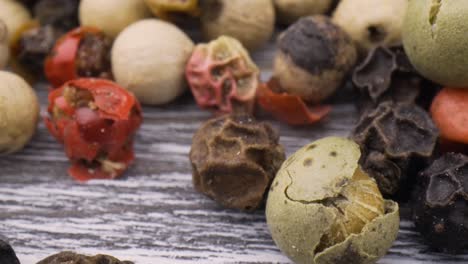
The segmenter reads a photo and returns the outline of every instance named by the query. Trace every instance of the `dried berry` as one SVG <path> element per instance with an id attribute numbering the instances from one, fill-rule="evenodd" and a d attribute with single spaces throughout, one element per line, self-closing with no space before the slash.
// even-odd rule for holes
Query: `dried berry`
<path id="1" fill-rule="evenodd" d="M 18 76 L 12 73 L 4 71 L 0 71 L 0 151 L 0 155 L 7 154 L 19 151 L 29 142 L 36 130 L 39 114 L 39 102 L 37 96 L 31 86 L 24 80 Z"/>
<path id="2" fill-rule="evenodd" d="M 301 19 L 292 25 L 280 36 L 279 43 L 279 50 L 275 56 L 273 76 L 278 80 L 283 91 L 289 94 L 296 95 L 309 102 L 317 103 L 332 95 L 342 83 L 345 77 L 354 65 L 357 58 L 356 50 L 350 38 L 339 27 L 332 23 L 330 19 L 324 16 L 312 16 Z"/>
<path id="3" fill-rule="evenodd" d="M 198 0 L 145 0 L 145 2 L 151 10 L 153 14 L 162 19 L 169 20 L 176 14 L 186 14 L 192 16 L 197 16 L 200 14 L 200 10 L 198 6 Z"/>
<path id="4" fill-rule="evenodd" d="M 384 200 L 374 179 L 362 171 L 358 164 L 360 156 L 359 146 L 350 140 L 336 137 L 328 137 L 314 142 L 303 147 L 286 160 L 277 174 L 270 189 L 267 202 L 266 211 L 267 222 L 274 241 L 284 253 L 296 263 L 351 263 L 355 264 L 374 263 L 390 248 L 398 233 L 399 221 L 398 205 L 394 202 L 389 200 Z"/>
<path id="5" fill-rule="evenodd" d="M 0 239 L 0 259 L 2 264 L 20 264 L 20 263 L 12 247 L 6 242 Z"/>
<path id="6" fill-rule="evenodd" d="M 466 216 L 468 213 L 468 156 L 452 153 L 448 153 L 438 159 L 429 167 L 420 174 L 418 179 L 419 183 L 415 193 L 415 197 L 413 205 L 413 217 L 416 227 L 420 232 L 430 246 L 437 250 L 451 252 L 460 252 L 468 247 L 468 219 Z"/>
<path id="7" fill-rule="evenodd" d="M 431 113 L 435 123 L 440 130 L 441 138 L 450 141 L 462 144 L 468 144 L 468 89 L 444 88 L 434 99 L 431 106 Z"/>
<path id="8" fill-rule="evenodd" d="M 50 256 L 38 262 L 37 264 L 133 264 L 133 262 L 127 261 L 121 261 L 111 256 L 106 255 L 102 255 L 88 256 L 75 253 L 66 251 Z"/>
<path id="9" fill-rule="evenodd" d="M 341 0 L 335 10 L 332 18 L 334 22 L 343 28 L 350 36 L 356 44 L 359 50 L 364 53 L 377 46 L 382 45 L 388 47 L 402 44 L 401 36 L 403 20 L 407 6 L 409 0 Z"/>
<path id="10" fill-rule="evenodd" d="M 47 56 L 50 52 L 54 46 L 55 42 L 58 38 L 62 32 L 55 30 L 52 26 L 49 25 L 45 26 L 31 29 L 24 32 L 23 33 L 19 42 L 17 52 L 17 58 L 19 62 L 24 67 L 36 74 L 42 74 L 44 71 L 44 62 Z"/>
<path id="11" fill-rule="evenodd" d="M 50 25 L 55 29 L 64 32 L 71 30 L 79 25 L 78 20 L 78 10 L 79 0 L 40 0 L 34 7 L 34 16 L 39 22 L 41 26 Z"/>
<path id="12" fill-rule="evenodd" d="M 201 20 L 202 32 L 207 40 L 212 40 L 224 35 L 238 39 L 247 49 L 252 50 L 259 48 L 269 41 L 274 31 L 275 16 L 273 4 L 271 0 L 257 0 L 253 1 L 237 0 L 205 0 L 201 2 L 202 15 Z"/>
<path id="13" fill-rule="evenodd" d="M 134 93 L 142 104 L 155 105 L 167 104 L 183 93 L 187 89 L 186 79 L 184 75 L 186 64 L 193 50 L 194 45 L 191 39 L 182 31 L 172 24 L 156 19 L 146 19 L 134 23 L 123 30 L 116 39 L 112 49 L 112 66 L 113 74 L 117 82 L 123 87 Z"/>
<path id="14" fill-rule="evenodd" d="M 426 97 L 433 97 L 433 86 L 427 81 L 422 78 L 412 67 L 404 51 L 401 47 L 387 48 L 380 46 L 372 49 L 364 61 L 354 69 L 352 81 L 358 89 L 361 96 L 358 106 L 362 112 L 370 108 L 374 108 L 384 101 L 388 101 L 406 103 L 417 103 L 425 104 Z"/>
<path id="15" fill-rule="evenodd" d="M 255 96 L 259 83 L 259 70 L 250 57 L 248 52 L 237 39 L 229 37 L 223 36 L 206 44 L 200 44 L 196 46 L 186 66 L 186 77 L 193 94 L 198 104 L 202 108 L 207 108 L 219 113 L 244 112 L 252 114 L 255 101 Z"/>
<path id="16" fill-rule="evenodd" d="M 312 0 L 273 0 L 275 7 L 278 21 L 283 24 L 292 24 L 297 20 L 302 17 L 319 14 L 325 14 L 332 6 L 335 0 L 322 0 L 316 1 Z"/>
<path id="17" fill-rule="evenodd" d="M 468 40 L 468 35 L 464 33 L 468 31 L 468 24 L 465 19 L 468 15 L 468 6 L 465 1 L 428 0 L 424 1 L 413 0 L 407 1 L 408 6 L 402 29 L 403 43 L 405 49 L 413 65 L 422 75 L 431 80 L 442 85 L 457 88 L 468 88 L 468 50 L 466 44 Z"/>
<path id="18" fill-rule="evenodd" d="M 363 115 L 354 130 L 352 137 L 361 147 L 363 154 L 360 162 L 363 168 L 371 177 L 375 178 L 382 193 L 388 196 L 394 195 L 400 190 L 405 191 L 403 187 L 408 188 L 407 183 L 414 181 L 415 175 L 424 165 L 424 161 L 428 158 L 432 156 L 438 137 L 438 131 L 428 114 L 421 108 L 415 105 L 398 103 L 384 102 L 375 109 L 370 111 Z"/>
<path id="19" fill-rule="evenodd" d="M 10 51 L 9 53 L 8 38 L 8 33 L 7 28 L 4 22 L 0 19 L 0 70 L 1 70 L 6 67 L 7 64 L 9 59 Z"/>
<path id="20" fill-rule="evenodd" d="M 50 83 L 55 87 L 60 87 L 64 82 L 82 77 L 112 78 L 110 58 L 112 43 L 111 39 L 107 37 L 98 29 L 86 27 L 80 27 L 69 32 L 57 41 L 45 61 L 45 74 Z"/>
<path id="21" fill-rule="evenodd" d="M 119 33 L 131 24 L 143 19 L 150 17 L 151 13 L 149 9 L 143 0 L 81 0 L 79 8 L 79 19 L 82 26 L 86 26 L 98 28 L 108 36 L 113 38 L 117 37 Z"/>
<path id="22" fill-rule="evenodd" d="M 285 158 L 284 149 L 279 143 L 279 138 L 277 134 L 267 123 L 257 122 L 251 117 L 247 115 L 230 115 L 209 120 L 194 134 L 190 155 L 193 172 L 193 182 L 196 189 L 220 203 L 226 207 L 249 211 L 257 208 L 263 204 L 265 194 L 272 180 Z"/>

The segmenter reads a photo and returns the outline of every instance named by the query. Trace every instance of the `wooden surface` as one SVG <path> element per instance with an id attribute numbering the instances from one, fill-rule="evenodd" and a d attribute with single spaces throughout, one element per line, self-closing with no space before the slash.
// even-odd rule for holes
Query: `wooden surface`
<path id="1" fill-rule="evenodd" d="M 136 138 L 137 161 L 122 179 L 111 181 L 91 181 L 85 184 L 74 182 L 66 173 L 68 163 L 61 146 L 51 137 L 41 122 L 35 138 L 22 152 L 0 159 L 0 234 L 7 238 L 14 247 L 23 264 L 32 264 L 49 255 L 64 250 L 74 250 L 88 254 L 105 253 L 140 264 L 173 263 L 289 263 L 288 259 L 280 253 L 268 233 L 263 209 L 251 214 L 224 209 L 203 195 L 196 193 L 192 187 L 188 154 L 193 133 L 211 114 L 198 110 L 189 94 L 174 103 L 165 107 L 144 108 L 145 122 Z M 334 110 L 327 120 L 313 127 L 293 128 L 272 121 L 273 126 L 280 130 L 281 140 L 289 155 L 306 143 L 327 135 L 347 136 L 356 119 L 356 114 L 349 95 L 342 91 L 334 101 Z M 408 209 L 403 205 L 401 227 L 398 239 L 388 253 L 379 263 L 468 263 L 468 255 L 451 256 L 428 252 L 407 217 Z M 255 59 L 263 69 L 262 79 L 269 78 L 273 47 L 254 55 Z M 43 115 L 45 110 L 47 90 L 45 85 L 37 85 L 37 90 L 41 99 Z"/>

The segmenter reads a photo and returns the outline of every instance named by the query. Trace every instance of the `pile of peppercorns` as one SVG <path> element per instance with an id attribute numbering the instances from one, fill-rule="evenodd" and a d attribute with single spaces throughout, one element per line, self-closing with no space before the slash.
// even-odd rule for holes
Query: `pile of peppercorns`
<path id="1" fill-rule="evenodd" d="M 45 78 L 50 84 L 48 115 L 44 118 L 47 129 L 62 144 L 71 164 L 68 174 L 80 181 L 115 178 L 123 174 L 134 160 L 133 138 L 144 119 L 141 105 L 160 105 L 172 102 L 189 87 L 197 104 L 218 116 L 206 122 L 195 134 L 190 154 L 195 189 L 229 208 L 250 211 L 266 206 L 267 222 L 276 245 L 296 263 L 372 263 L 384 256 L 396 238 L 399 225 L 398 202 L 411 201 L 415 226 L 434 250 L 453 253 L 463 252 L 468 246 L 468 46 L 467 6 L 456 1 L 426 0 L 184 0 L 0 0 L 0 69 L 10 69 L 0 73 L 0 155 L 21 151 L 35 132 L 39 116 L 38 99 L 30 84 Z M 308 144 L 287 159 L 277 133 L 267 123 L 256 121 L 253 116 L 262 111 L 292 126 L 305 126 L 324 121 L 332 109 L 329 98 L 344 92 L 346 88 L 352 86 L 360 118 L 348 139 L 329 137 Z M 278 36 L 272 76 L 268 82 L 260 81 L 260 70 L 248 54 L 272 40 L 276 22 L 283 31 Z M 89 257 L 69 252 L 64 252 L 42 260 L 39 264 L 66 263 L 128 263 L 103 255 Z M 187 24 L 198 26 L 207 42 L 196 44 L 178 27 Z M 0 240 L 0 258 L 8 264 L 19 262 L 10 246 Z"/>

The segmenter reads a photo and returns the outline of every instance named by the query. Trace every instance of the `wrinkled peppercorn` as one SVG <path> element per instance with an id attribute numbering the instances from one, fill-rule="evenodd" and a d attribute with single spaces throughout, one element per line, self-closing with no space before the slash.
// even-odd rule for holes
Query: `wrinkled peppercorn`
<path id="1" fill-rule="evenodd" d="M 437 160 L 419 175 L 418 179 L 420 183 L 415 191 L 413 207 L 413 217 L 416 227 L 431 247 L 437 250 L 448 252 L 458 252 L 468 248 L 468 213 L 468 157 L 462 154 L 448 153 Z"/>
<path id="2" fill-rule="evenodd" d="M 20 264 L 20 263 L 12 247 L 6 242 L 0 239 L 0 256 L 1 264 Z"/>
<path id="3" fill-rule="evenodd" d="M 108 79 L 112 79 L 111 65 L 110 58 L 110 51 L 112 47 L 112 40 L 103 34 L 95 34 L 87 33 L 83 38 L 80 43 L 77 53 L 76 63 L 77 71 L 78 76 L 85 77 L 96 77 Z"/>
<path id="4" fill-rule="evenodd" d="M 275 175 L 285 158 L 284 148 L 279 144 L 279 138 L 276 132 L 267 123 L 257 122 L 251 117 L 247 115 L 229 115 L 209 120 L 197 131 L 193 138 L 193 142 L 190 153 L 190 158 L 193 170 L 193 182 L 196 189 L 220 203 L 226 207 L 249 211 L 257 208 L 263 204 L 265 195 Z"/>
<path id="5" fill-rule="evenodd" d="M 41 25 L 52 25 L 55 29 L 59 29 L 65 32 L 71 30 L 79 25 L 78 18 L 78 12 L 79 0 L 39 0 L 35 5 L 33 11 L 34 15 Z"/>
<path id="6" fill-rule="evenodd" d="M 38 262 L 37 264 L 133 264 L 133 262 L 127 261 L 121 261 L 111 256 L 105 255 L 86 256 L 72 252 L 65 251 L 48 257 Z"/>
<path id="7" fill-rule="evenodd" d="M 414 181 L 415 175 L 424 165 L 425 161 L 433 154 L 438 136 L 438 131 L 428 114 L 421 108 L 413 104 L 394 103 L 390 102 L 384 102 L 375 109 L 367 112 L 363 115 L 353 132 L 352 138 L 360 145 L 363 152 L 360 163 L 364 170 L 376 179 L 382 193 L 387 196 L 395 195 L 399 191 L 404 197 L 407 193 L 405 189 L 410 187 L 408 183 Z"/>
<path id="8" fill-rule="evenodd" d="M 52 26 L 48 25 L 45 26 L 31 29 L 23 33 L 19 42 L 18 51 L 17 57 L 19 62 L 25 67 L 32 72 L 36 74 L 43 74 L 43 69 L 44 61 L 47 56 L 52 49 L 54 45 L 56 40 L 63 32 L 55 30 Z"/>
<path id="9" fill-rule="evenodd" d="M 362 113 L 369 109 L 374 108 L 381 103 L 387 101 L 406 103 L 418 103 L 427 107 L 435 93 L 437 86 L 426 80 L 415 71 L 408 59 L 404 51 L 401 47 L 387 48 L 380 46 L 371 50 L 365 60 L 355 68 L 352 78 L 354 84 L 359 90 L 361 97 L 357 104 Z"/>

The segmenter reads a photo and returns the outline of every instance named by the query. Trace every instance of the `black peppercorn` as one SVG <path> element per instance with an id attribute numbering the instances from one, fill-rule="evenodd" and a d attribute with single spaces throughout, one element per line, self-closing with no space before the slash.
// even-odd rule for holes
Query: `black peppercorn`
<path id="1" fill-rule="evenodd" d="M 263 204 L 265 195 L 275 175 L 285 158 L 284 149 L 279 143 L 279 138 L 277 134 L 267 123 L 257 122 L 251 117 L 246 115 L 231 115 L 212 119 L 206 122 L 196 133 L 193 138 L 193 142 L 190 153 L 190 158 L 193 170 L 193 181 L 195 188 L 228 208 L 234 208 L 247 211 L 256 209 Z"/>
<path id="2" fill-rule="evenodd" d="M 127 261 L 121 261 L 111 256 L 105 255 L 86 256 L 72 252 L 65 251 L 48 257 L 38 262 L 37 264 L 105 264 L 133 264 L 133 262 Z"/>
<path id="3" fill-rule="evenodd" d="M 55 29 L 50 25 L 40 27 L 31 29 L 27 31 L 23 32 L 18 45 L 17 54 L 17 58 L 20 64 L 29 70 L 33 73 L 38 74 L 42 74 L 44 69 L 44 61 L 47 56 L 54 46 L 55 42 L 62 32 Z"/>
<path id="4" fill-rule="evenodd" d="M 415 191 L 413 206 L 413 217 L 416 227 L 420 232 L 427 242 L 432 248 L 440 251 L 456 253 L 468 248 L 468 204 L 468 157 L 462 154 L 448 153 L 435 161 L 425 170 L 418 177 L 419 184 Z"/>
<path id="5" fill-rule="evenodd" d="M 395 195 L 401 189 L 404 193 L 409 186 L 405 186 L 414 180 L 416 173 L 424 166 L 426 161 L 433 154 L 438 136 L 438 131 L 427 112 L 415 105 L 411 104 L 384 102 L 376 108 L 365 113 L 361 118 L 354 130 L 352 137 L 361 147 L 363 154 L 360 161 L 361 165 L 365 171 L 375 178 L 382 193 L 387 196 Z"/>
<path id="6" fill-rule="evenodd" d="M 71 30 L 79 25 L 78 18 L 78 12 L 79 0 L 40 0 L 35 4 L 33 12 L 36 19 L 39 21 L 40 25 L 52 25 L 55 29 L 59 29 L 65 32 Z"/>
<path id="7" fill-rule="evenodd" d="M 6 242 L 0 239 L 0 263 L 3 264 L 20 264 L 20 263 L 12 247 Z"/>

